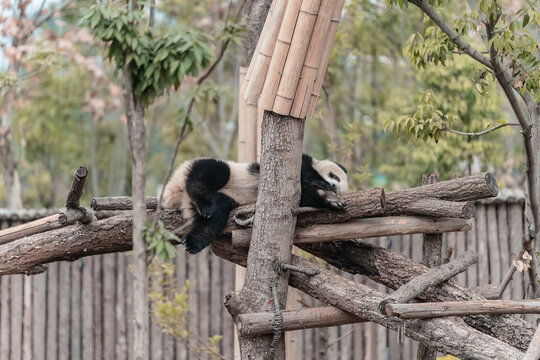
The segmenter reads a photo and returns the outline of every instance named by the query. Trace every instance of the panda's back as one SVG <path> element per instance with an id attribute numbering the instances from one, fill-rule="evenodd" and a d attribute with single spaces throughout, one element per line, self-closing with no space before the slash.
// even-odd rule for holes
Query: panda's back
<path id="1" fill-rule="evenodd" d="M 230 169 L 230 175 L 229 180 L 223 188 L 219 192 L 223 193 L 236 201 L 239 205 L 243 205 L 256 202 L 259 178 L 259 163 L 240 163 L 229 161 L 227 163 Z"/>

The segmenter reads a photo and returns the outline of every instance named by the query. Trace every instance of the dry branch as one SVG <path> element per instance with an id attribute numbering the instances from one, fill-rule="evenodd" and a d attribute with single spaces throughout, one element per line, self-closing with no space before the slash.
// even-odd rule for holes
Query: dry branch
<path id="1" fill-rule="evenodd" d="M 475 301 L 453 302 L 418 303 L 412 304 L 386 304 L 386 310 L 389 315 L 396 316 L 402 319 L 413 319 L 458 316 L 476 315 L 483 314 L 540 314 L 540 300 L 535 299 L 533 300 L 491 300 Z"/>
<path id="2" fill-rule="evenodd" d="M 432 233 L 440 233 L 462 231 L 467 231 L 473 228 L 470 220 L 451 218 L 443 218 L 437 219 L 425 217 L 410 216 L 408 217 L 386 217 L 359 219 L 345 223 L 313 225 L 306 228 L 297 227 L 294 242 L 294 244 L 358 239 L 374 237 L 388 236 L 431 232 Z M 251 239 L 251 229 L 233 230 L 232 243 L 233 247 L 238 248 L 242 247 L 247 248 Z"/>
<path id="3" fill-rule="evenodd" d="M 378 304 L 383 300 L 385 295 L 367 286 L 345 279 L 329 270 L 323 269 L 293 255 L 292 264 L 305 269 L 315 269 L 320 271 L 318 275 L 310 276 L 295 272 L 290 273 L 289 284 L 318 299 L 328 304 L 396 331 L 400 326 L 400 320 L 382 315 L 378 310 Z M 503 360 L 518 359 L 524 355 L 520 351 L 505 343 L 484 334 L 466 325 L 443 319 L 432 319 L 428 320 L 409 320 L 404 327 L 405 335 L 430 346 L 442 352 L 465 358 L 472 358 L 479 357 Z M 228 260 L 232 260 L 241 265 L 245 266 L 246 260 L 246 254 L 244 250 L 234 250 L 226 241 L 215 241 L 212 247 L 215 254 Z M 228 297 L 229 306 L 234 306 L 235 297 Z"/>
<path id="4" fill-rule="evenodd" d="M 403 285 L 383 301 L 381 303 L 379 307 L 381 313 L 388 314 L 388 305 L 395 304 L 407 303 L 418 296 L 431 286 L 435 286 L 466 270 L 470 266 L 478 261 L 478 255 L 473 251 L 467 251 L 453 261 L 430 270 L 414 278 L 406 284 Z"/>
<path id="5" fill-rule="evenodd" d="M 58 222 L 59 214 L 55 214 L 50 216 L 16 226 L 5 229 L 0 231 L 0 244 L 5 244 L 20 238 L 43 232 L 61 227 L 62 225 Z"/>
<path id="6" fill-rule="evenodd" d="M 404 202 L 397 204 L 395 199 L 394 202 L 385 212 L 386 215 L 402 216 L 405 215 L 421 215 L 441 217 L 468 218 L 473 218 L 476 213 L 476 208 L 473 202 L 457 202 L 446 200 L 442 200 L 431 198 L 425 198 L 412 201 L 410 203 Z"/>
<path id="7" fill-rule="evenodd" d="M 71 208 L 80 208 L 80 198 L 83 192 L 85 182 L 88 171 L 85 167 L 81 167 L 75 172 L 73 181 L 71 187 L 67 196 L 66 204 L 66 208 L 70 209 Z"/>
<path id="8" fill-rule="evenodd" d="M 114 197 L 103 197 L 93 198 L 91 201 L 91 207 L 94 211 L 105 210 L 132 210 L 133 204 L 132 198 L 128 196 L 116 196 Z M 146 209 L 156 209 L 157 205 L 157 197 L 146 197 L 145 199 Z"/>
<path id="9" fill-rule="evenodd" d="M 305 308 L 297 310 L 288 310 L 282 311 L 283 325 L 283 330 L 287 331 L 334 326 L 364 322 L 367 321 L 352 314 L 333 307 L 319 307 L 317 308 Z M 247 313 L 238 316 L 237 330 L 240 334 L 249 336 L 272 333 L 275 318 L 273 313 Z"/>
<path id="10" fill-rule="evenodd" d="M 399 253 L 358 241 L 344 241 L 340 242 L 309 244 L 299 244 L 299 247 L 321 258 L 337 268 L 353 274 L 362 274 L 383 285 L 396 289 L 429 270 L 426 266 L 416 262 Z M 524 351 L 532 338 L 535 329 L 529 322 L 512 315 L 500 315 L 496 316 L 484 315 L 474 315 L 463 318 L 466 323 L 479 330 Z M 428 288 L 417 297 L 424 301 L 474 301 L 485 300 L 482 296 L 472 290 L 462 287 L 452 279 L 440 285 Z"/>

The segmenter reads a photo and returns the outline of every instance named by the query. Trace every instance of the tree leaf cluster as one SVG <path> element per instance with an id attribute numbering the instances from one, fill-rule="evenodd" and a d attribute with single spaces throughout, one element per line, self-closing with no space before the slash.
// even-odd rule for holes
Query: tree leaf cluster
<path id="1" fill-rule="evenodd" d="M 100 5 L 94 5 L 88 9 L 88 13 L 82 18 L 82 24 L 90 29 L 94 37 L 109 44 L 108 58 L 115 60 L 119 69 L 129 64 L 135 95 L 140 98 L 144 106 L 150 105 L 156 97 L 161 95 L 170 87 L 178 88 L 185 76 L 197 76 L 200 68 L 208 67 L 214 55 L 207 43 L 210 38 L 192 29 L 188 29 L 181 32 L 167 32 L 159 36 L 154 36 L 153 32 L 138 25 L 144 22 L 144 14 L 143 10 L 128 11 L 127 6 L 116 6 L 111 8 Z"/>
<path id="2" fill-rule="evenodd" d="M 158 257 L 161 261 L 171 261 L 176 255 L 176 247 L 172 243 L 173 241 L 177 243 L 181 240 L 174 234 L 170 231 L 165 228 L 163 223 L 160 219 L 157 224 L 157 226 L 152 233 L 150 226 L 152 225 L 148 225 L 143 229 L 142 234 L 148 246 L 148 250 L 152 252 L 153 255 Z"/>

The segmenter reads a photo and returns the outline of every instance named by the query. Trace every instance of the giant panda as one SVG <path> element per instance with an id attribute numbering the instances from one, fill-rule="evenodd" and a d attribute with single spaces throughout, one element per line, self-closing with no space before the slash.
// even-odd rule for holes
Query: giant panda
<path id="1" fill-rule="evenodd" d="M 225 228 L 231 211 L 239 206 L 255 202 L 257 197 L 260 167 L 259 163 L 239 163 L 231 161 L 224 161 L 208 158 L 200 158 L 183 162 L 177 169 L 163 190 L 163 208 L 180 208 L 184 218 L 188 220 L 189 230 L 181 240 L 188 252 L 193 254 L 199 252 L 211 243 Z M 339 210 L 345 208 L 345 203 L 334 195 L 347 192 L 348 186 L 346 170 L 341 164 L 328 160 L 317 160 L 305 154 L 302 156 L 301 175 L 301 196 L 300 207 L 315 207 Z"/>

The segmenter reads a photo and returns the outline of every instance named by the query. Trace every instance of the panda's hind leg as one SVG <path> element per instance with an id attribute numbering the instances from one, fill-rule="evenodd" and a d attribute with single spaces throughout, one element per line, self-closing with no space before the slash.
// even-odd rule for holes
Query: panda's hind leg
<path id="1" fill-rule="evenodd" d="M 232 199 L 226 195 L 221 193 L 215 193 L 214 198 L 215 209 L 211 217 L 207 218 L 197 215 L 196 216 L 187 234 L 182 239 L 186 249 L 189 253 L 194 254 L 199 252 L 209 245 L 225 228 L 227 224 L 229 216 L 232 210 L 239 205 Z"/>
<path id="2" fill-rule="evenodd" d="M 211 218 L 216 210 L 216 204 L 219 200 L 216 196 L 218 191 L 226 185 L 230 177 L 230 166 L 225 162 L 214 159 L 199 159 L 194 162 L 186 179 L 186 190 L 191 200 L 198 213 L 205 218 Z"/>

